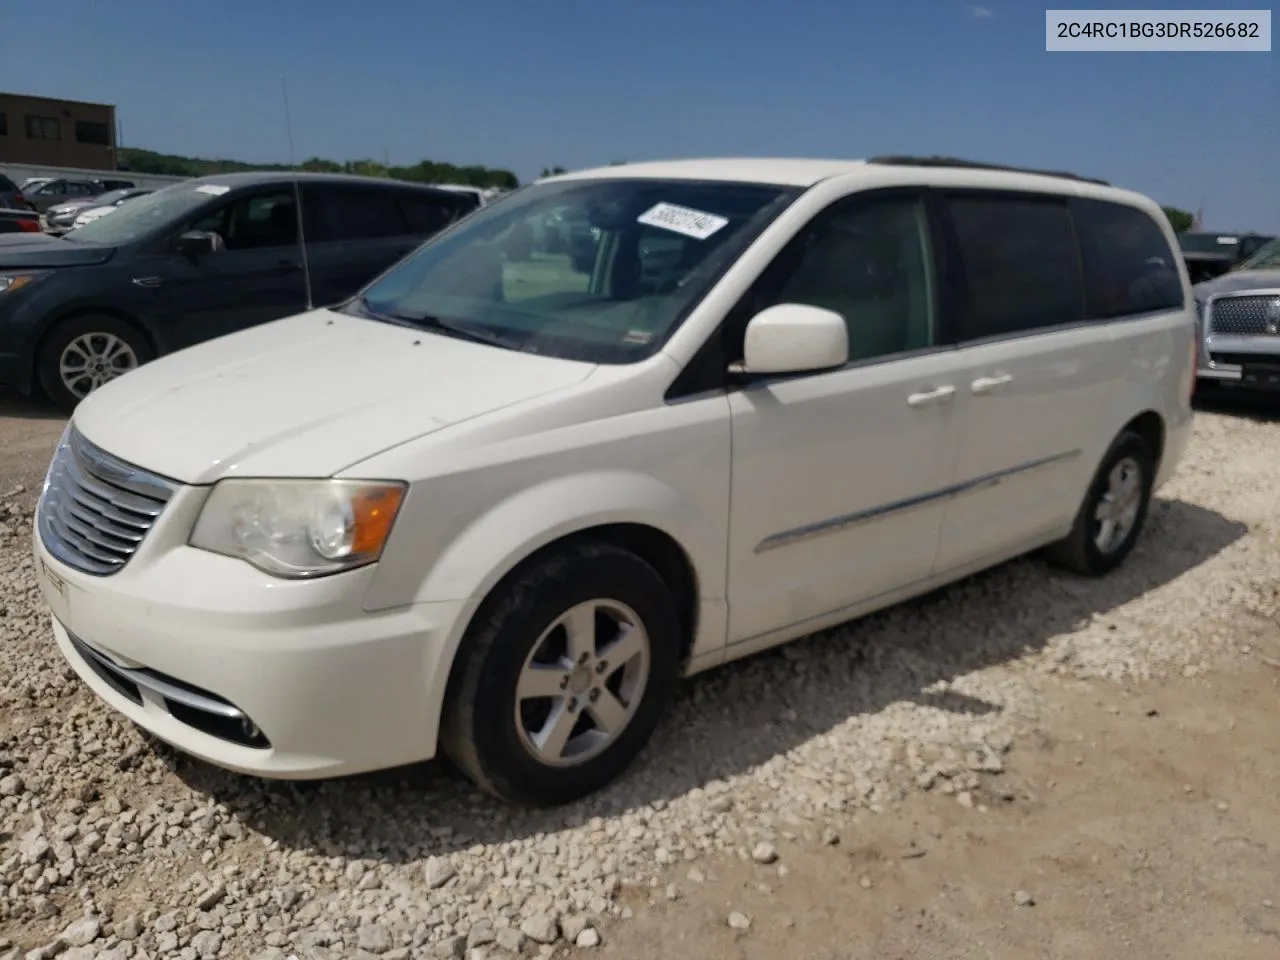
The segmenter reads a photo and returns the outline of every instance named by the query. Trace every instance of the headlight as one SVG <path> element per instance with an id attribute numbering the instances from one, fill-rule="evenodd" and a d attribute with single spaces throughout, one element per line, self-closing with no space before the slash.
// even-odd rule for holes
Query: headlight
<path id="1" fill-rule="evenodd" d="M 232 479 L 217 483 L 203 507 L 188 543 L 194 547 L 244 560 L 274 576 L 296 579 L 326 575 L 373 563 L 380 557 L 407 488 L 403 483 L 341 480 L 264 480 Z"/>
<path id="2" fill-rule="evenodd" d="M 0 273 L 0 295 L 12 292 L 32 283 L 46 275 L 48 271 L 35 271 L 37 272 L 14 273 Z"/>

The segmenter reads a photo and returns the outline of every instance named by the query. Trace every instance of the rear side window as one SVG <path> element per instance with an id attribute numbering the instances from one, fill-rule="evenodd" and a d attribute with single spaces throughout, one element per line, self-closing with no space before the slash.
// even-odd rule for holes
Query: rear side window
<path id="1" fill-rule="evenodd" d="M 1081 199 L 1074 202 L 1074 218 L 1079 239 L 1085 276 L 1089 316 L 1100 319 L 1182 308 L 1183 292 L 1174 256 L 1159 226 L 1143 211 L 1126 205 L 1091 199 Z"/>
<path id="2" fill-rule="evenodd" d="M 1033 330 L 1081 321 L 1085 315 L 1085 299 L 1078 250 L 1067 202 L 1051 197 L 951 196 L 947 202 L 958 245 L 967 288 L 962 308 L 963 338 L 974 339 Z"/>
<path id="3" fill-rule="evenodd" d="M 322 187 L 313 193 L 318 209 L 312 211 L 318 233 L 313 242 L 367 240 L 403 236 L 407 230 L 393 191 L 389 189 L 349 187 Z"/>
<path id="4" fill-rule="evenodd" d="M 463 195 L 440 195 L 417 191 L 406 191 L 399 196 L 401 206 L 407 219 L 410 232 L 415 235 L 430 236 L 476 207 L 479 203 L 474 198 Z"/>
<path id="5" fill-rule="evenodd" d="M 4 175 L 0 174 L 0 192 L 9 193 L 18 192 L 18 188 L 15 183 Z"/>

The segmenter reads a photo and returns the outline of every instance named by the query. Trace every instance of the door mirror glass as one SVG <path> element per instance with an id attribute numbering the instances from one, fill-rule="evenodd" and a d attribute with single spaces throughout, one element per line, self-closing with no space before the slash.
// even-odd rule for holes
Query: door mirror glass
<path id="1" fill-rule="evenodd" d="M 781 303 L 770 307 L 755 315 L 746 326 L 742 366 L 732 372 L 759 374 L 799 373 L 836 368 L 848 363 L 848 330 L 844 318 L 835 311 L 803 304 Z"/>
<path id="2" fill-rule="evenodd" d="M 178 240 L 178 249 L 187 255 L 197 256 L 210 254 L 222 249 L 222 240 L 218 233 L 210 231 L 191 230 L 181 234 Z"/>

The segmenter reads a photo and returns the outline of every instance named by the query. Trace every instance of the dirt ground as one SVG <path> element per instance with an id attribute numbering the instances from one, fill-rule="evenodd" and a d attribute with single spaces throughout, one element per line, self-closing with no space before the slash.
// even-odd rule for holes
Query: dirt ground
<path id="1" fill-rule="evenodd" d="M 1076 958 L 1272 960 L 1280 956 L 1280 724 L 1280 624 L 1256 620 L 1233 623 L 1231 652 L 1208 671 L 1141 683 L 1062 679 L 1048 685 L 1036 735 L 1017 739 L 996 787 L 974 793 L 969 806 L 940 791 L 913 792 L 881 813 L 859 811 L 841 830 L 836 843 L 781 839 L 776 862 L 760 865 L 747 856 L 676 869 L 671 887 L 622 891 L 633 918 L 603 927 L 597 955 L 622 960 L 655 958 L 839 960 Z M 43 407 L 0 394 L 0 494 L 21 483 L 34 493 L 63 421 Z M 746 930 L 729 926 L 730 912 L 746 916 Z"/>
<path id="2" fill-rule="evenodd" d="M 1208 677 L 1122 687 L 1107 683 L 1063 683 L 1046 707 L 1040 737 L 1014 747 L 1005 778 L 1015 799 L 992 798 L 970 810 L 941 793 L 913 794 L 902 806 L 880 815 L 866 815 L 834 845 L 779 845 L 780 866 L 728 861 L 701 883 L 680 880 L 674 904 L 661 889 L 650 904 L 634 901 L 635 916 L 600 953 L 622 960 L 662 957 L 829 960 L 1116 958 L 1131 960 L 1273 960 L 1280 955 L 1280 770 L 1275 758 L 1280 734 L 1275 712 L 1280 688 L 1280 628 L 1272 626 L 1253 635 L 1254 667 L 1229 668 Z M 744 912 L 752 922 L 745 934 L 727 926 L 729 910 Z M 1014 899 L 1020 891 L 1035 902 L 1021 907 Z"/>

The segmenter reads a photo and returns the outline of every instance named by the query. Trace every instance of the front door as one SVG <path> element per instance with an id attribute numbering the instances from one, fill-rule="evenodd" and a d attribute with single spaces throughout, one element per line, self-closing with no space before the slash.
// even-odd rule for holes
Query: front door
<path id="1" fill-rule="evenodd" d="M 928 577 L 937 554 L 947 486 L 951 483 L 956 434 L 956 352 L 942 345 L 928 226 L 923 201 L 912 192 L 841 199 L 814 218 L 779 256 L 747 298 L 743 313 L 752 315 L 775 303 L 802 303 L 834 310 L 845 318 L 849 332 L 850 363 L 834 371 L 762 381 L 731 393 L 733 459 L 729 561 L 730 643 L 742 642 L 827 614 Z"/>
<path id="2" fill-rule="evenodd" d="M 222 238 L 222 249 L 194 257 L 177 251 L 170 254 L 163 279 L 163 291 L 173 347 L 185 346 L 303 311 L 306 299 L 294 193 L 292 187 L 279 187 L 240 195 L 181 229 L 215 232 Z"/>

